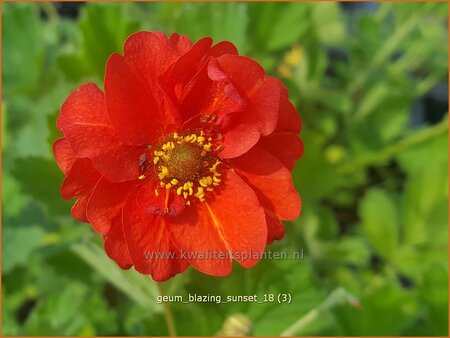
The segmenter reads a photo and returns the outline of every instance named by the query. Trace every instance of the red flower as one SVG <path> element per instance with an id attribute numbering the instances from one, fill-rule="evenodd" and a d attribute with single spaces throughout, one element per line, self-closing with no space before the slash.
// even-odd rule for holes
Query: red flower
<path id="1" fill-rule="evenodd" d="M 61 189 L 63 198 L 78 198 L 72 209 L 72 217 L 91 224 L 96 231 L 103 234 L 106 253 L 124 270 L 134 265 L 136 271 L 151 275 L 156 281 L 163 281 L 186 269 L 189 265 L 206 274 L 222 276 L 230 274 L 233 258 L 244 267 L 251 267 L 259 260 L 266 244 L 283 237 L 284 229 L 281 220 L 293 220 L 299 215 L 300 199 L 293 186 L 290 172 L 296 159 L 302 155 L 303 147 L 297 135 L 301 128 L 301 121 L 293 105 L 289 102 L 287 89 L 277 80 L 267 75 L 255 61 L 239 55 L 233 44 L 225 41 L 212 46 L 211 38 L 204 38 L 193 45 L 187 37 L 174 34 L 169 38 L 159 32 L 140 32 L 129 37 L 124 46 L 124 56 L 115 53 L 107 60 L 104 92 L 92 83 L 82 85 L 68 96 L 62 107 L 56 126 L 65 135 L 54 143 L 54 155 L 65 176 Z"/>

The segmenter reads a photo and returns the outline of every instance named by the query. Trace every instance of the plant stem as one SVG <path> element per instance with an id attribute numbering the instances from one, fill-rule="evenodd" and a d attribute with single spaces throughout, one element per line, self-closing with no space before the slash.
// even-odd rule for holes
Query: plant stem
<path id="1" fill-rule="evenodd" d="M 418 15 L 413 15 L 407 20 L 398 28 L 395 31 L 386 41 L 383 45 L 374 56 L 371 62 L 368 66 L 365 71 L 360 73 L 354 80 L 351 84 L 349 90 L 353 92 L 362 86 L 367 80 L 372 72 L 376 71 L 390 56 L 395 50 L 404 38 L 415 28 L 421 17 Z"/>
<path id="2" fill-rule="evenodd" d="M 173 337 L 177 336 L 176 328 L 174 319 L 170 306 L 168 302 L 163 302 L 164 315 L 165 317 L 167 327 L 169 335 L 169 336 Z M 160 295 L 163 296 L 165 295 L 163 288 L 161 284 L 162 283 L 156 283 Z"/>
<path id="3" fill-rule="evenodd" d="M 320 314 L 333 308 L 336 306 L 344 304 L 350 304 L 356 307 L 359 307 L 359 301 L 352 295 L 348 291 L 343 288 L 337 288 L 319 305 L 315 308 L 310 311 L 281 333 L 280 336 L 293 336 L 297 333 L 301 331 L 306 326 L 317 318 L 318 318 Z"/>
<path id="4" fill-rule="evenodd" d="M 448 131 L 448 121 L 447 119 L 431 127 L 417 131 L 404 139 L 381 150 L 380 152 L 369 154 L 351 162 L 345 164 L 337 168 L 337 172 L 346 174 L 354 172 L 373 164 L 379 163 L 389 159 L 393 156 L 406 150 L 414 146 L 439 136 Z"/>

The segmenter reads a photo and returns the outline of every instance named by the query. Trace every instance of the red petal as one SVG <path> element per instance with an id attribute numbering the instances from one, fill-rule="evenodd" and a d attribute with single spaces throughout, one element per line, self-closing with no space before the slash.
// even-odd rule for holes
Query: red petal
<path id="1" fill-rule="evenodd" d="M 159 281 L 164 281 L 185 270 L 188 265 L 187 261 L 179 257 L 179 249 L 174 245 L 166 228 L 164 217 L 152 215 L 144 211 L 138 203 L 137 196 L 137 189 L 129 195 L 123 210 L 123 227 L 127 244 L 131 258 L 136 270 L 144 274 L 151 274 L 154 280 Z"/>
<path id="2" fill-rule="evenodd" d="M 285 168 L 273 155 L 255 146 L 245 154 L 238 158 L 233 159 L 232 166 L 240 176 L 244 178 L 249 185 L 254 189 L 262 206 L 267 209 L 273 211 L 280 218 L 286 220 L 292 220 L 298 217 L 300 210 L 300 199 L 293 185 L 290 171 Z"/>
<path id="3" fill-rule="evenodd" d="M 242 96 L 238 93 L 236 89 L 226 76 L 218 67 L 214 65 L 215 61 L 211 60 L 205 63 L 200 71 L 194 77 L 185 88 L 182 97 L 182 102 L 180 106 L 180 111 L 183 115 L 183 120 L 186 121 L 195 116 L 207 116 L 214 115 L 217 121 L 221 121 L 223 116 L 232 113 L 237 112 L 242 110 L 245 102 Z M 211 74 L 211 72 L 218 72 L 222 74 Z"/>
<path id="4" fill-rule="evenodd" d="M 216 59 L 220 67 L 236 86 L 246 93 L 248 97 L 251 97 L 256 90 L 262 85 L 265 78 L 265 73 L 263 68 L 258 63 L 251 59 L 243 56 L 233 55 L 224 55 Z M 275 85 L 279 88 L 278 84 Z"/>
<path id="5" fill-rule="evenodd" d="M 265 216 L 268 228 L 267 240 L 267 244 L 271 244 L 274 240 L 280 240 L 284 237 L 285 231 L 284 227 L 280 219 L 274 213 L 269 210 L 265 209 Z"/>
<path id="6" fill-rule="evenodd" d="M 130 64 L 134 66 L 136 71 L 142 78 L 148 82 L 152 82 L 156 81 L 157 77 L 165 71 L 179 56 L 176 50 L 173 49 L 170 42 L 165 35 L 157 34 L 152 32 L 142 31 L 131 35 L 127 40 L 124 46 L 125 58 Z"/>
<path id="7" fill-rule="evenodd" d="M 128 195 L 136 183 L 134 182 L 112 183 L 102 177 L 95 186 L 89 200 L 87 207 L 87 218 L 96 231 L 104 233 L 108 232 L 113 219 L 121 214 L 123 206 Z"/>
<path id="8" fill-rule="evenodd" d="M 94 168 L 90 159 L 84 158 L 82 159 L 77 159 L 74 163 L 71 169 L 65 178 L 62 183 L 61 190 L 61 194 L 63 198 L 68 199 L 85 194 L 91 191 L 100 178 L 101 176 Z"/>
<path id="9" fill-rule="evenodd" d="M 78 198 L 73 206 L 72 206 L 71 210 L 71 214 L 73 218 L 77 220 L 82 222 L 89 223 L 86 213 L 87 204 L 89 199 L 89 193 L 85 193 Z"/>
<path id="10" fill-rule="evenodd" d="M 176 62 L 161 76 L 159 80 L 164 91 L 172 100 L 173 102 L 178 103 L 180 101 L 184 88 L 188 83 L 200 69 L 202 65 L 201 63 L 208 51 L 212 43 L 211 38 L 203 38 L 194 44 L 191 50 L 180 56 Z"/>
<path id="11" fill-rule="evenodd" d="M 94 167 L 100 171 L 104 176 L 113 181 L 121 181 L 134 179 L 140 175 L 138 162 L 143 150 L 139 148 L 122 145 L 115 132 L 109 120 L 105 102 L 104 95 L 95 84 L 89 83 L 81 86 L 68 97 L 64 103 L 58 120 L 58 124 L 78 157 L 87 157 L 92 159 Z"/>
<path id="12" fill-rule="evenodd" d="M 154 88 L 154 91 L 149 91 L 148 87 L 121 55 L 114 53 L 109 58 L 106 65 L 105 86 L 106 100 L 109 116 L 113 125 L 119 136 L 126 144 L 135 145 L 140 145 L 149 144 L 160 137 L 164 136 L 166 127 L 173 123 L 175 119 L 173 112 L 164 111 L 162 94 Z"/>
<path id="13" fill-rule="evenodd" d="M 297 134 L 301 131 L 302 125 L 300 117 L 296 109 L 295 108 L 286 96 L 281 95 L 280 100 L 280 107 L 276 129 L 278 131 L 283 131 L 295 133 Z"/>
<path id="14" fill-rule="evenodd" d="M 129 269 L 132 265 L 131 259 L 125 239 L 124 234 L 122 223 L 122 219 L 121 214 L 113 219 L 110 231 L 104 237 L 104 247 L 106 252 L 109 257 L 113 260 L 123 269 Z"/>
<path id="15" fill-rule="evenodd" d="M 76 159 L 76 156 L 73 151 L 69 143 L 66 138 L 60 138 L 54 142 L 53 147 L 53 152 L 56 160 L 63 173 L 65 174 L 69 171 Z"/>
<path id="16" fill-rule="evenodd" d="M 267 236 L 267 228 L 263 210 L 259 205 L 256 195 L 252 190 L 241 178 L 231 171 L 226 173 L 220 191 L 211 202 L 204 202 L 192 207 L 186 208 L 184 212 L 170 223 L 169 230 L 174 241 L 183 251 L 185 256 L 196 269 L 205 273 L 220 276 L 227 275 L 231 270 L 231 261 L 229 253 L 233 253 L 236 260 L 245 267 L 250 267 L 257 263 L 265 247 Z"/>
<path id="17" fill-rule="evenodd" d="M 288 97 L 289 95 L 288 89 L 287 88 L 283 82 L 276 78 L 274 78 L 278 84 L 280 89 L 280 94 L 283 96 Z"/>
<path id="18" fill-rule="evenodd" d="M 71 209 L 72 216 L 76 219 L 83 222 L 88 222 L 86 215 L 86 210 L 87 202 L 95 184 L 97 183 L 101 176 L 92 166 L 92 163 L 89 159 L 86 158 L 82 159 L 77 159 L 72 166 L 64 180 L 61 187 L 61 193 L 62 197 L 67 199 L 75 197 L 79 197 Z"/>
<path id="19" fill-rule="evenodd" d="M 295 134 L 288 132 L 276 132 L 272 134 L 261 138 L 257 146 L 269 152 L 282 162 L 285 167 L 292 171 L 295 165 L 296 160 L 300 158 L 303 154 L 304 146 L 303 148 L 303 143 L 299 137 Z"/>
<path id="20" fill-rule="evenodd" d="M 142 185 L 137 194 L 138 205 L 146 212 L 153 215 L 161 215 L 168 214 L 171 218 L 175 217 L 182 212 L 185 207 L 185 200 L 181 197 L 171 191 L 160 187 L 158 182 L 149 181 Z"/>
<path id="21" fill-rule="evenodd" d="M 168 42 L 170 47 L 175 50 L 178 54 L 179 55 L 181 55 L 187 52 L 191 49 L 193 44 L 192 43 L 190 39 L 185 35 L 180 35 L 177 33 L 173 33 L 170 37 Z"/>
<path id="22" fill-rule="evenodd" d="M 212 46 L 208 53 L 207 57 L 211 56 L 216 58 L 226 54 L 237 55 L 238 55 L 238 51 L 236 47 L 231 42 L 227 41 L 222 41 L 216 44 L 217 45 Z"/>
<path id="23" fill-rule="evenodd" d="M 254 146 L 258 141 L 260 135 L 268 135 L 274 131 L 277 123 L 279 107 L 279 88 L 276 82 L 272 78 L 267 78 L 263 84 L 249 100 L 247 108 L 240 113 L 229 115 L 230 120 L 222 123 L 223 132 L 224 138 L 223 143 L 224 149 L 220 155 L 224 158 L 233 158 L 241 155 Z"/>

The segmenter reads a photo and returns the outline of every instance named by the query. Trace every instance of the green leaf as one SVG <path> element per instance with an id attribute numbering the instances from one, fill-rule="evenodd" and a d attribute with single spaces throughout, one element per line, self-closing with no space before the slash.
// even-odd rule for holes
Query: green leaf
<path id="1" fill-rule="evenodd" d="M 325 155 L 324 146 L 326 139 L 321 135 L 310 130 L 305 129 L 301 135 L 302 140 L 307 146 L 307 150 L 303 156 L 298 162 L 293 175 L 294 181 L 304 200 L 313 201 L 319 200 L 324 197 L 331 194 L 342 182 L 343 177 L 336 175 L 336 170 L 332 164 L 328 160 Z"/>
<path id="2" fill-rule="evenodd" d="M 36 86 L 43 65 L 44 57 L 43 58 L 44 50 L 42 35 L 42 27 L 39 17 L 39 10 L 36 3 L 7 3 L 3 5 L 2 18 L 2 71 L 3 94 L 7 97 L 12 94 L 28 92 Z"/>
<path id="3" fill-rule="evenodd" d="M 84 330 L 88 323 L 88 319 L 83 313 L 81 315 L 79 311 L 87 296 L 87 287 L 81 284 L 72 283 L 67 285 L 64 289 L 43 300 L 39 303 L 26 323 L 25 328 L 26 335 L 54 335 L 58 334 L 67 335 L 77 335 Z"/>
<path id="4" fill-rule="evenodd" d="M 150 311 L 158 312 L 162 310 L 161 304 L 156 303 L 156 299 L 157 293 L 156 286 L 150 279 L 150 278 L 131 270 L 127 271 L 121 269 L 111 260 L 107 257 L 106 253 L 95 244 L 87 242 L 73 245 L 72 249 L 76 254 L 90 265 L 112 284 L 131 298 L 138 304 Z"/>
<path id="5" fill-rule="evenodd" d="M 71 201 L 64 201 L 60 195 L 60 186 L 63 179 L 63 175 L 56 163 L 56 162 L 37 157 L 31 157 L 23 159 L 19 159 L 14 162 L 14 167 L 12 171 L 12 174 L 21 186 L 23 192 L 33 197 L 33 198 L 47 206 L 49 213 L 54 214 L 68 214 L 70 209 Z"/>
<path id="6" fill-rule="evenodd" d="M 312 12 L 311 19 L 318 37 L 321 42 L 326 45 L 339 45 L 345 40 L 346 30 L 342 13 L 340 8 L 340 4 L 335 2 L 318 2 L 311 6 Z"/>
<path id="7" fill-rule="evenodd" d="M 123 53 L 123 45 L 126 39 L 130 34 L 139 30 L 140 25 L 128 15 L 128 8 L 129 4 L 121 3 L 89 3 L 83 8 L 79 25 L 81 43 L 79 47 L 80 52 L 74 54 L 68 53 L 62 56 L 58 62 L 60 67 L 69 79 L 78 80 L 84 77 L 90 77 L 94 76 L 99 80 L 103 80 L 106 62 L 111 53 L 116 52 Z"/>
<path id="8" fill-rule="evenodd" d="M 360 308 L 343 307 L 337 308 L 334 312 L 338 320 L 339 324 L 343 329 L 342 334 L 351 336 L 356 335 L 360 336 L 371 335 L 383 336 L 390 335 L 394 336 L 401 335 L 403 331 L 417 319 L 418 307 L 414 292 L 402 289 L 397 285 L 395 280 L 388 280 L 374 277 L 368 282 L 363 293 L 359 298 L 361 304 Z"/>
<path id="9" fill-rule="evenodd" d="M 371 189 L 366 194 L 361 202 L 359 209 L 359 214 L 361 218 L 362 231 L 366 237 L 369 243 L 380 256 L 387 259 L 391 258 L 395 253 L 398 246 L 399 238 L 399 218 L 396 206 L 391 198 L 385 191 L 377 189 Z"/>
<path id="10" fill-rule="evenodd" d="M 3 248 L 2 263 L 2 272 L 7 273 L 17 266 L 28 264 L 28 259 L 34 250 L 38 248 L 42 245 L 42 241 L 44 234 L 44 232 L 41 227 L 35 225 L 24 227 L 15 225 L 14 227 L 10 226 L 3 228 L 2 243 Z"/>
<path id="11" fill-rule="evenodd" d="M 65 99 L 73 88 L 71 84 L 58 82 L 55 87 L 50 90 L 38 100 L 31 105 L 29 113 L 31 113 L 26 125 L 21 130 L 12 147 L 12 153 L 15 158 L 22 157 L 39 157 L 47 159 L 53 159 L 52 148 L 52 144 L 56 139 L 50 140 L 50 133 L 48 121 L 50 116 L 56 117 L 56 113 L 58 113 L 61 106 Z M 56 118 L 52 123 L 56 126 Z"/>
<path id="12" fill-rule="evenodd" d="M 20 190 L 20 186 L 17 180 L 8 172 L 4 170 L 2 173 L 2 199 L 9 202 L 3 205 L 2 211 L 4 216 L 10 217 L 17 216 L 25 206 L 28 200 L 27 197 L 23 196 Z"/>
<path id="13" fill-rule="evenodd" d="M 244 3 L 236 3 L 231 2 L 227 3 L 187 3 L 179 4 L 178 13 L 179 18 L 175 23 L 175 30 L 179 33 L 186 34 L 194 41 L 207 36 L 211 36 L 216 43 L 223 40 L 227 40 L 236 45 L 240 53 L 245 53 L 247 49 L 246 33 L 247 25 L 247 5 Z"/>
<path id="14" fill-rule="evenodd" d="M 447 136 L 446 134 L 427 142 L 419 147 L 414 148 L 399 155 L 400 162 L 405 169 L 409 174 L 405 187 L 404 209 L 403 213 L 405 222 L 404 235 L 405 242 L 409 244 L 418 244 L 430 241 L 434 243 L 443 243 L 447 237 L 448 211 L 448 159 L 441 155 L 448 152 Z"/>
<path id="15" fill-rule="evenodd" d="M 272 21 L 264 22 L 270 30 L 267 36 L 265 36 L 265 45 L 268 50 L 277 50 L 288 46 L 299 40 L 302 35 L 306 33 L 309 27 L 309 22 L 308 17 L 310 14 L 310 5 L 307 3 L 287 3 L 282 6 L 276 16 Z"/>

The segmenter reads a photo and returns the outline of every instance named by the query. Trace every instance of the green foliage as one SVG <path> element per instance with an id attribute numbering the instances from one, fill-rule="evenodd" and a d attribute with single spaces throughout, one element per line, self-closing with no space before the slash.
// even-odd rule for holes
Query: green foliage
<path id="1" fill-rule="evenodd" d="M 170 295 L 255 295 L 290 293 L 292 303 L 170 303 L 179 335 L 211 335 L 227 332 L 230 318 L 247 318 L 253 335 L 277 335 L 290 329 L 301 335 L 448 335 L 448 119 L 444 118 L 436 124 L 413 123 L 411 107 L 426 104 L 421 99 L 448 76 L 447 21 L 448 11 L 446 3 L 379 3 L 373 11 L 344 12 L 340 4 L 327 2 L 291 3 L 215 3 L 163 2 L 159 3 L 89 3 L 82 6 L 78 19 L 61 18 L 50 3 L 5 3 L 2 7 L 2 75 L 3 91 L 2 114 L 2 331 L 3 335 L 168 335 L 163 305 L 156 301 L 161 289 L 147 277 L 132 270 L 121 270 L 104 254 L 100 239 L 88 226 L 70 218 L 71 201 L 61 200 L 59 189 L 63 176 L 54 161 L 50 145 L 60 136 L 54 124 L 63 100 L 82 82 L 94 81 L 102 85 L 105 63 L 111 52 L 120 52 L 127 36 L 140 29 L 185 33 L 195 41 L 205 36 L 233 42 L 241 53 L 260 61 L 268 73 L 281 79 L 290 89 L 290 98 L 299 109 L 304 123 L 301 135 L 306 152 L 293 171 L 294 182 L 302 197 L 302 215 L 286 226 L 286 238 L 268 247 L 273 251 L 288 252 L 303 250 L 304 260 L 262 261 L 250 270 L 236 266 L 228 278 L 207 277 L 191 268 L 160 286 Z M 337 290 L 353 295 L 350 302 L 334 301 Z M 425 113 L 438 114 L 437 109 L 426 107 Z"/>

